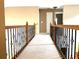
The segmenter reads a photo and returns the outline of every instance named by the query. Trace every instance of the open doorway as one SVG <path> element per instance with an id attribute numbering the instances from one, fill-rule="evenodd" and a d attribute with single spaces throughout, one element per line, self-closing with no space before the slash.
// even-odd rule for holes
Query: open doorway
<path id="1" fill-rule="evenodd" d="M 50 23 L 52 20 L 53 16 L 52 12 L 47 12 L 46 15 L 46 33 L 49 34 L 50 34 Z"/>

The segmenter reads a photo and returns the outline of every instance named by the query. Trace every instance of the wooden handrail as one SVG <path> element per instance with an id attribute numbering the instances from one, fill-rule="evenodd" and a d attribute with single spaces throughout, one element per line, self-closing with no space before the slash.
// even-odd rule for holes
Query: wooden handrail
<path id="1" fill-rule="evenodd" d="M 13 26 L 5 26 L 5 29 L 17 28 L 20 27 L 26 27 L 26 25 L 12 25 Z M 28 26 L 35 26 L 35 24 L 33 25 L 27 25 Z"/>
<path id="2" fill-rule="evenodd" d="M 52 25 L 50 26 L 62 28 L 72 29 L 79 30 L 79 25 Z"/>
<path id="3" fill-rule="evenodd" d="M 13 26 L 5 26 L 5 29 L 17 28 L 20 27 L 25 27 L 27 25 L 15 25 Z"/>

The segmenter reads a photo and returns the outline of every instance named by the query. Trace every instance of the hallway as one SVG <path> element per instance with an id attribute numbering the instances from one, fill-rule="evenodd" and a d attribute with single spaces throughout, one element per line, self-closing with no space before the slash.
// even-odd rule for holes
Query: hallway
<path id="1" fill-rule="evenodd" d="M 35 36 L 32 40 L 24 50 L 17 58 L 18 59 L 61 59 L 61 58 L 56 48 L 49 35 L 43 34 L 37 34 L 39 35 L 35 35 Z"/>

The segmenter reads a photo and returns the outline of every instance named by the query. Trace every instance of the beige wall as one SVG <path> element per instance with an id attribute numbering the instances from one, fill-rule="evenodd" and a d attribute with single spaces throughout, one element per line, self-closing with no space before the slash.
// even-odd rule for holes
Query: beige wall
<path id="1" fill-rule="evenodd" d="M 27 20 L 29 24 L 34 24 L 35 21 L 36 25 L 36 33 L 39 33 L 39 8 L 37 7 L 6 7 L 5 10 L 5 25 L 25 25 Z"/>
<path id="2" fill-rule="evenodd" d="M 63 18 L 63 22 L 64 24 L 75 25 L 79 25 L 79 5 L 65 5 L 64 8 Z"/>
<path id="3" fill-rule="evenodd" d="M 66 25 L 79 25 L 79 5 L 65 5 L 64 7 L 63 20 L 63 24 Z M 77 48 L 76 48 L 78 52 L 78 50 L 79 38 L 79 29 L 77 32 Z"/>
<path id="4" fill-rule="evenodd" d="M 6 47 L 4 46 L 6 46 L 5 33 L 5 28 L 4 15 L 4 10 L 3 6 L 4 0 L 0 0 L 0 59 L 6 59 Z"/>

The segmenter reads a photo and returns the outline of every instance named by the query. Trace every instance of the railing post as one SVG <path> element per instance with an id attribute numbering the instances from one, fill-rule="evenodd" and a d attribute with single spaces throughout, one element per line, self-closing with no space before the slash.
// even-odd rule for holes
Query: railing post
<path id="1" fill-rule="evenodd" d="M 35 26 L 36 24 L 34 22 L 34 36 L 35 34 L 36 29 Z"/>
<path id="2" fill-rule="evenodd" d="M 26 43 L 28 43 L 28 22 L 26 22 Z"/>
<path id="3" fill-rule="evenodd" d="M 53 27 L 54 35 L 53 37 L 55 45 L 56 45 L 56 29 L 57 28 Z"/>
<path id="4" fill-rule="evenodd" d="M 4 10 L 4 0 L 0 0 L 0 59 L 7 59 L 6 46 L 5 31 L 5 23 Z"/>
<path id="5" fill-rule="evenodd" d="M 51 22 L 50 24 L 50 37 L 51 35 Z"/>

